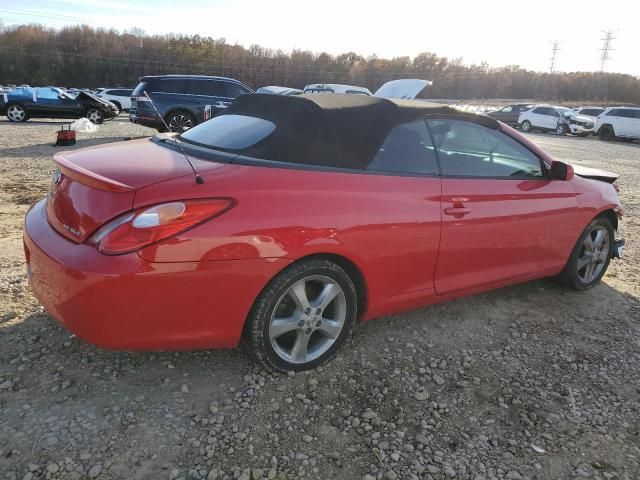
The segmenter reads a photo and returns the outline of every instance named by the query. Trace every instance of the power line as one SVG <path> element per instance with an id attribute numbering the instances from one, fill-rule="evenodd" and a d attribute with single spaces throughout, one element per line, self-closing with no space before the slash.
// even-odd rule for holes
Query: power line
<path id="1" fill-rule="evenodd" d="M 552 42 L 552 55 L 550 59 L 550 66 L 549 71 L 550 73 L 554 73 L 558 51 L 560 50 L 559 44 L 560 42 L 556 40 Z"/>
<path id="2" fill-rule="evenodd" d="M 601 39 L 603 42 L 603 47 L 599 50 L 601 51 L 600 62 L 600 71 L 604 73 L 606 62 L 611 59 L 610 52 L 616 49 L 612 49 L 612 43 L 615 38 L 613 35 L 614 32 L 612 30 L 602 31 L 606 35 Z"/>

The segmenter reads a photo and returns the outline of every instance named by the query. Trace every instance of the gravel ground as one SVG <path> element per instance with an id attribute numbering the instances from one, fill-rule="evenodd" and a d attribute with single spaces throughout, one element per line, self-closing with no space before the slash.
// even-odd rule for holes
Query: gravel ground
<path id="1" fill-rule="evenodd" d="M 640 232 L 640 145 L 533 134 L 532 138 L 559 159 L 620 172 L 621 197 L 628 213 L 621 229 L 628 243 L 624 262 L 614 262 L 602 284 L 586 293 L 569 292 L 550 280 L 534 282 L 358 325 L 351 343 L 331 364 L 306 374 L 278 375 L 254 367 L 242 350 L 177 353 L 129 353 L 104 351 L 81 342 L 59 326 L 36 302 L 27 285 L 21 240 L 22 220 L 29 204 L 46 193 L 52 171 L 56 123 L 43 121 L 16 125 L 0 120 L 0 479 L 251 479 L 274 478 L 347 479 L 566 479 L 578 477 L 601 479 L 639 479 L 640 473 L 640 249 L 633 240 Z M 151 134 L 151 130 L 130 125 L 123 116 L 90 135 L 81 135 L 77 147 Z"/>

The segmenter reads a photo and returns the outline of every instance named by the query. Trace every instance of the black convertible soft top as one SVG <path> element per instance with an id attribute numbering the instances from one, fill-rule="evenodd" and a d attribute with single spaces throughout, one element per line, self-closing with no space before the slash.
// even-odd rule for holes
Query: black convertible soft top
<path id="1" fill-rule="evenodd" d="M 463 117 L 491 128 L 498 129 L 498 122 L 490 117 L 466 113 L 445 105 L 413 100 L 400 100 L 349 94 L 315 94 L 292 96 L 249 94 L 238 97 L 221 115 L 231 114 L 253 116 L 273 122 L 277 127 L 270 137 L 241 153 L 246 156 L 278 161 L 357 169 L 365 168 L 376 153 L 389 133 L 396 125 L 432 114 Z"/>

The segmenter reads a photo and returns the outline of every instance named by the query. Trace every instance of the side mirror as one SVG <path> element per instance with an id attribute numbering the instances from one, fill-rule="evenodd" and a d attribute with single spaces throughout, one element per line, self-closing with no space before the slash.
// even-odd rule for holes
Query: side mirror
<path id="1" fill-rule="evenodd" d="M 574 170 L 572 166 L 562 162 L 557 161 L 553 161 L 549 172 L 551 180 L 558 180 L 567 181 L 572 179 L 574 175 Z"/>

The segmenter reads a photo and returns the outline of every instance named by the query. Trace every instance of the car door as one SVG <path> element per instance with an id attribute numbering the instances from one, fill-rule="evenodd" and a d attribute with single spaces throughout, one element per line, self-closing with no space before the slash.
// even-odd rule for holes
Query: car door
<path id="1" fill-rule="evenodd" d="M 527 118 L 531 123 L 532 126 L 538 128 L 545 128 L 547 107 L 537 107 L 530 112 L 527 116 Z"/>
<path id="2" fill-rule="evenodd" d="M 628 137 L 633 135 L 634 126 L 635 122 L 635 118 L 634 111 L 630 109 L 620 109 L 615 113 L 617 113 L 616 122 L 614 126 L 615 134 L 618 135 Z"/>
<path id="3" fill-rule="evenodd" d="M 520 114 L 514 110 L 514 106 L 510 105 L 505 107 L 504 107 L 498 111 L 491 115 L 498 120 L 505 123 L 517 123 L 517 116 Z M 515 120 L 513 119 L 515 115 Z"/>
<path id="4" fill-rule="evenodd" d="M 367 191 L 375 192 L 376 202 L 381 201 L 385 210 L 377 212 L 379 220 L 369 225 L 370 211 L 362 211 L 362 221 L 372 233 L 362 240 L 361 249 L 368 252 L 379 252 L 375 257 L 376 269 L 386 272 L 376 282 L 379 293 L 391 307 L 393 303 L 425 295 L 432 295 L 434 291 L 433 279 L 437 258 L 440 239 L 441 221 L 440 205 L 441 189 L 436 156 L 433 145 L 424 120 L 421 119 L 397 125 L 389 134 L 368 166 L 366 171 L 372 175 L 364 175 L 359 181 L 361 185 L 367 185 Z M 394 251 L 393 255 L 386 254 L 390 249 Z"/>
<path id="5" fill-rule="evenodd" d="M 562 227 L 575 215 L 577 208 L 576 194 L 569 182 L 550 180 L 541 160 L 530 150 L 513 138 L 499 131 L 460 119 L 430 119 L 428 123 L 438 155 L 442 182 L 442 230 L 439 255 L 434 280 L 436 294 L 443 295 L 476 288 L 522 277 L 533 276 L 562 268 L 569 252 L 575 241 L 575 232 L 564 231 Z"/>
<path id="6" fill-rule="evenodd" d="M 78 112 L 78 101 L 54 88 L 47 87 L 33 88 L 34 96 L 34 101 L 31 109 L 34 115 L 39 116 L 48 116 L 60 118 L 74 118 Z"/>

